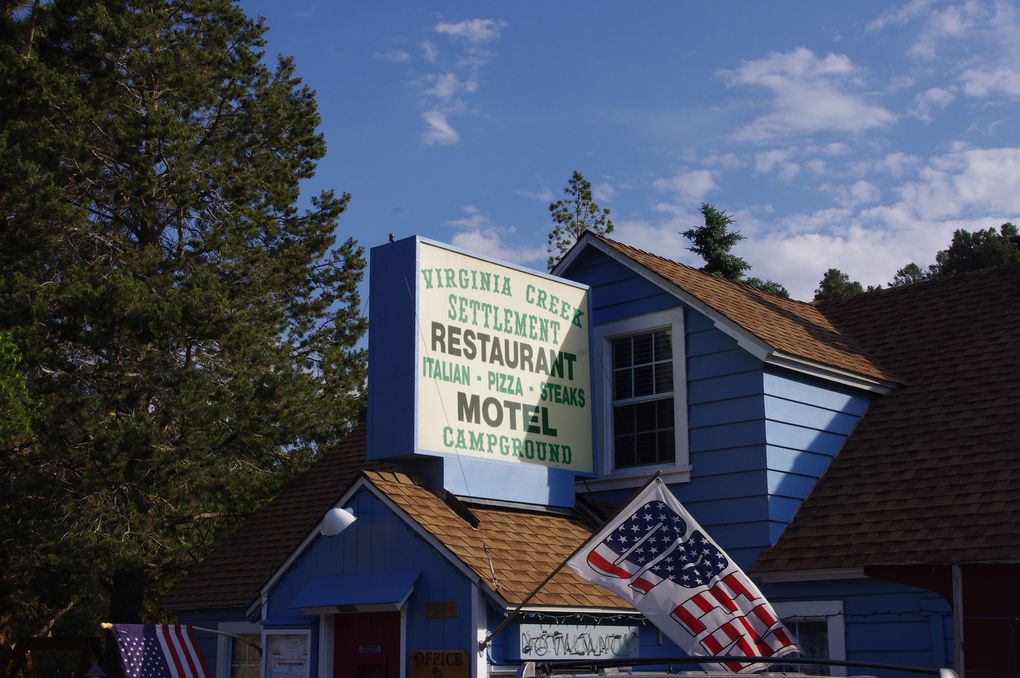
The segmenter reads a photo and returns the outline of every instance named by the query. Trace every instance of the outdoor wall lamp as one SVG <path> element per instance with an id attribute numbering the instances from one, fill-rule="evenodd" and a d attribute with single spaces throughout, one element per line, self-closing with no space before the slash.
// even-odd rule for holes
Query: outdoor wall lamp
<path id="1" fill-rule="evenodd" d="M 351 509 L 347 509 L 335 507 L 326 512 L 321 521 L 320 526 L 320 534 L 326 537 L 330 537 L 335 536 L 355 522 L 357 518 Z"/>

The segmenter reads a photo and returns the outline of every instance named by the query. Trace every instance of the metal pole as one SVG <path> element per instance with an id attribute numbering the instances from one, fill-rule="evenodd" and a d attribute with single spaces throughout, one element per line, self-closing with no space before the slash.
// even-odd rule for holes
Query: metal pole
<path id="1" fill-rule="evenodd" d="M 961 568 L 959 564 L 952 564 L 953 611 L 954 631 L 954 661 L 958 676 L 964 678 L 964 616 L 963 577 Z"/>

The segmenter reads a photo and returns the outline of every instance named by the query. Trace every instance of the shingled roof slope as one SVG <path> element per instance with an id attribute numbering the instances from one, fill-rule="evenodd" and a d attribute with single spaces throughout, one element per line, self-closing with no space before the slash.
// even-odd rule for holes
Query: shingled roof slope
<path id="1" fill-rule="evenodd" d="M 819 308 L 838 328 L 907 382 L 903 388 L 876 399 L 776 544 L 758 559 L 754 572 L 914 564 L 1020 560 L 1020 369 L 1020 266 L 983 271 L 859 296 Z"/>
<path id="2" fill-rule="evenodd" d="M 317 525 L 326 510 L 333 506 L 361 471 L 369 465 L 365 458 L 365 429 L 361 427 L 353 432 L 335 448 L 327 452 L 304 474 L 288 486 L 271 502 L 256 513 L 172 588 L 160 603 L 169 608 L 209 608 L 246 607 L 257 599 L 263 585 Z M 373 467 L 390 467 L 377 462 Z"/>
<path id="3" fill-rule="evenodd" d="M 433 492 L 401 472 L 365 472 L 370 482 L 420 526 L 434 537 L 481 578 L 486 586 L 501 596 L 511 605 L 518 605 L 559 565 L 592 535 L 592 529 L 577 517 L 562 514 L 497 507 L 472 506 L 471 511 L 479 520 L 478 528 L 474 528 Z M 630 609 L 629 605 L 614 595 L 579 578 L 571 571 L 563 569 L 546 584 L 528 604 L 534 607 L 587 607 L 615 609 Z"/>
<path id="4" fill-rule="evenodd" d="M 779 297 L 746 285 L 728 280 L 604 237 L 590 234 L 595 238 L 695 297 L 704 304 L 778 351 L 884 382 L 896 382 L 895 370 L 889 372 L 832 322 L 816 305 Z"/>

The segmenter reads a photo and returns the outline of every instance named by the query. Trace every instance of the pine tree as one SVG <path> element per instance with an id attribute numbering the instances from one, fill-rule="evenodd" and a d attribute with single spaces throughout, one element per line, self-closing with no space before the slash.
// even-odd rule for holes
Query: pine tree
<path id="1" fill-rule="evenodd" d="M 702 203 L 700 210 L 704 218 L 704 225 L 685 230 L 682 235 L 693 243 L 688 250 L 702 257 L 706 263 L 701 270 L 734 281 L 742 280 L 745 272 L 751 268 L 745 260 L 729 252 L 745 236 L 728 228 L 736 221 L 724 210 L 718 210 L 715 206 L 708 203 Z"/>
<path id="2" fill-rule="evenodd" d="M 548 236 L 547 250 L 549 254 L 547 264 L 550 272 L 559 260 L 585 232 L 589 230 L 600 235 L 611 233 L 615 227 L 610 217 L 611 209 L 600 207 L 594 200 L 592 194 L 592 185 L 581 172 L 575 170 L 564 191 L 568 197 L 549 204 L 549 210 L 555 226 Z"/>
<path id="3" fill-rule="evenodd" d="M 137 621 L 168 583 L 316 454 L 348 431 L 360 413 L 366 359 L 358 343 L 366 328 L 356 288 L 364 269 L 363 250 L 352 240 L 338 241 L 335 230 L 350 196 L 324 191 L 300 209 L 299 182 L 310 177 L 325 150 L 313 93 L 295 76 L 293 63 L 284 57 L 273 69 L 262 64 L 264 27 L 227 0 L 169 0 L 158 2 L 53 0 L 26 11 L 0 13 L 0 329 L 9 333 L 21 353 L 20 369 L 34 405 L 31 438 L 2 460 L 9 486 L 0 507 L 4 514 L 1 605 L 13 604 L 15 618 L 0 616 L 0 643 L 13 632 L 33 633 L 53 621 L 84 591 L 105 590 L 109 610 L 88 612 L 93 620 Z"/>
<path id="4" fill-rule="evenodd" d="M 842 299 L 860 294 L 865 291 L 860 282 L 851 280 L 849 275 L 835 268 L 830 268 L 826 272 L 815 291 L 814 299 L 818 301 Z M 873 289 L 869 287 L 869 292 Z"/>

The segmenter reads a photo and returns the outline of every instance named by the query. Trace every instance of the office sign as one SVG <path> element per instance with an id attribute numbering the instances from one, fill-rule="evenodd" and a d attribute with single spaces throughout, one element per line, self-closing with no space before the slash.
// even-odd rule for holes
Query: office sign
<path id="1" fill-rule="evenodd" d="M 588 342 L 589 326 L 587 289 L 541 274 L 533 273 L 421 241 L 418 252 L 417 279 L 417 449 L 591 473 L 593 467 L 589 351 Z"/>

